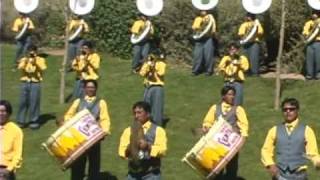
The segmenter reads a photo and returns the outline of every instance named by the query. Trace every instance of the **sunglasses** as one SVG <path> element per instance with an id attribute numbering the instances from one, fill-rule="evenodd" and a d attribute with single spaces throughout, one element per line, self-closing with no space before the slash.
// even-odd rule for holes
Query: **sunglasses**
<path id="1" fill-rule="evenodd" d="M 298 108 L 294 107 L 290 107 L 288 108 L 283 108 L 282 111 L 285 112 L 289 111 L 290 112 L 294 111 Z"/>

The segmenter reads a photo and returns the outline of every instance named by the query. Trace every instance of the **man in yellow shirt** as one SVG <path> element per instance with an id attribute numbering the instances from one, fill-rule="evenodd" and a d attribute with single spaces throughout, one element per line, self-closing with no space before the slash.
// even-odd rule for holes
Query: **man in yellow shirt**
<path id="1" fill-rule="evenodd" d="M 32 32 L 35 28 L 35 27 L 32 21 L 28 15 L 23 13 L 19 13 L 20 17 L 16 18 L 11 29 L 15 34 L 16 32 L 16 37 L 17 47 L 15 61 L 15 69 L 16 67 L 19 59 L 26 53 L 27 49 L 27 48 L 31 43 L 31 38 Z M 25 33 L 22 33 L 22 29 L 23 31 L 25 26 L 26 28 L 24 32 Z M 20 36 L 20 37 L 17 36 L 21 35 Z"/>
<path id="2" fill-rule="evenodd" d="M 259 21 L 256 20 L 256 16 L 254 14 L 248 13 L 247 13 L 246 17 L 245 22 L 241 24 L 239 29 L 238 31 L 238 35 L 240 38 L 242 40 L 246 38 L 254 28 L 255 23 L 257 23 L 257 28 L 251 39 L 250 39 L 245 43 L 243 43 L 243 47 L 245 52 L 245 54 L 249 60 L 250 64 L 250 69 L 249 74 L 254 76 L 258 76 L 259 75 L 260 61 L 260 48 L 261 50 L 260 43 L 261 39 L 263 35 L 264 31 Z"/>
<path id="3" fill-rule="evenodd" d="M 213 19 L 213 24 L 211 28 L 203 37 L 197 40 L 195 40 L 195 44 L 193 52 L 193 61 L 192 74 L 194 75 L 198 75 L 204 72 L 206 76 L 211 76 L 213 72 L 214 60 L 215 44 L 217 44 L 215 41 L 214 37 L 216 33 L 216 27 L 214 17 Z M 200 14 L 200 15 L 195 18 L 193 22 L 192 29 L 195 33 L 198 33 L 204 31 L 204 29 L 209 22 L 210 20 L 210 13 L 209 15 L 207 11 L 201 9 Z"/>
<path id="4" fill-rule="evenodd" d="M 164 129 L 158 126 L 150 121 L 150 105 L 146 102 L 141 101 L 135 103 L 132 108 L 134 119 L 133 126 L 126 128 L 123 132 L 120 139 L 119 150 L 118 149 L 119 156 L 129 161 L 129 170 L 127 180 L 161 180 L 161 175 L 160 170 L 161 160 L 160 158 L 164 156 L 167 150 L 167 139 L 166 134 Z"/>
<path id="5" fill-rule="evenodd" d="M 100 65 L 100 56 L 94 51 L 92 42 L 88 41 L 86 41 L 82 44 L 81 49 L 81 54 L 74 59 L 72 63 L 72 68 L 76 73 L 76 82 L 73 93 L 73 98 L 78 98 L 83 97 L 84 93 L 83 92 L 83 81 L 86 80 L 98 80 L 99 76 L 98 69 L 99 71 Z"/>
<path id="6" fill-rule="evenodd" d="M 68 27 L 69 35 L 68 54 L 68 66 L 70 69 L 72 61 L 80 52 L 80 49 L 82 45 L 84 42 L 84 35 L 89 32 L 89 27 L 88 25 L 83 18 L 79 15 L 74 15 L 74 18 L 69 22 Z"/>
<path id="7" fill-rule="evenodd" d="M 141 13 L 138 14 L 138 19 L 134 22 L 131 28 L 131 33 L 135 35 L 140 35 L 145 29 L 147 25 L 147 22 L 149 22 L 151 27 L 149 32 L 145 39 L 144 38 L 141 42 L 134 44 L 133 45 L 133 55 L 132 68 L 132 72 L 137 73 L 141 67 L 145 59 L 148 55 L 150 51 L 151 47 L 152 36 L 154 35 L 154 28 L 149 18 L 145 15 Z"/>
<path id="8" fill-rule="evenodd" d="M 236 92 L 234 88 L 230 86 L 224 86 L 221 91 L 222 98 L 222 102 L 215 105 L 211 106 L 208 112 L 203 121 L 202 127 L 202 131 L 206 134 L 220 116 L 224 117 L 226 121 L 230 123 L 233 128 L 237 130 L 240 134 L 240 135 L 244 137 L 248 137 L 248 133 L 249 125 L 245 110 L 240 106 L 236 106 L 233 104 Z M 218 176 L 216 176 L 215 180 L 233 180 L 237 179 L 238 161 L 239 156 L 237 153 L 230 161 L 227 165 L 224 173 L 224 169 Z"/>
<path id="9" fill-rule="evenodd" d="M 11 180 L 15 180 L 15 173 L 17 169 L 21 167 L 22 161 L 23 138 L 23 133 L 21 129 L 15 124 L 9 120 L 12 113 L 12 107 L 9 101 L 4 100 L 0 100 L 0 149 L 1 147 L 0 154 L 0 179 Z"/>
<path id="10" fill-rule="evenodd" d="M 150 54 L 147 58 L 147 59 L 146 63 L 145 61 L 139 73 L 143 78 L 144 76 L 144 84 L 145 88 L 144 93 L 144 101 L 148 102 L 151 106 L 151 110 L 152 122 L 160 126 L 164 125 L 163 119 L 164 119 L 163 115 L 164 107 L 164 77 L 166 69 L 166 66 L 164 54 L 161 52 L 161 53 L 156 55 L 155 53 Z"/>
<path id="11" fill-rule="evenodd" d="M 306 79 L 310 80 L 313 79 L 320 79 L 320 33 L 318 33 L 312 41 L 307 44 L 306 51 Z M 306 22 L 304 26 L 303 31 L 302 33 L 305 38 L 307 38 L 316 30 L 320 23 L 319 12 L 316 11 L 312 13 L 311 19 Z"/>
<path id="12" fill-rule="evenodd" d="M 101 99 L 96 96 L 96 92 L 98 87 L 97 81 L 93 80 L 85 80 L 84 83 L 85 96 L 77 99 L 73 102 L 71 106 L 64 116 L 64 121 L 68 121 L 78 112 L 84 109 L 87 108 L 96 119 L 105 133 L 110 134 L 110 119 L 107 104 L 105 100 Z M 71 180 L 82 180 L 85 176 L 85 170 L 86 164 L 87 158 L 89 162 L 88 179 L 93 180 L 99 179 L 100 166 L 101 156 L 101 142 L 98 142 L 89 149 L 74 162 L 71 167 Z"/>
<path id="13" fill-rule="evenodd" d="M 229 54 L 223 57 L 219 64 L 218 68 L 220 72 L 224 75 L 225 86 L 232 86 L 234 87 L 236 91 L 236 95 L 234 103 L 234 105 L 242 105 L 243 103 L 243 85 L 245 78 L 245 73 L 248 69 L 249 68 L 249 64 L 247 59 L 244 55 L 239 55 L 239 47 L 235 43 L 231 43 L 229 46 Z"/>
<path id="14" fill-rule="evenodd" d="M 261 150 L 261 160 L 263 164 L 267 170 L 274 179 L 301 180 L 307 180 L 307 159 L 309 159 L 313 162 L 316 167 L 320 167 L 320 158 L 317 145 L 316 138 L 314 132 L 311 128 L 300 121 L 299 117 L 299 102 L 294 98 L 286 98 L 282 103 L 281 107 L 283 112 L 284 122 L 271 128 L 268 133 L 263 146 Z"/>
<path id="15" fill-rule="evenodd" d="M 43 79 L 43 72 L 47 68 L 46 64 L 45 59 L 37 55 L 37 47 L 34 45 L 30 45 L 28 48 L 28 53 L 26 56 L 19 60 L 18 67 L 22 75 L 20 79 L 21 81 L 21 87 L 20 102 L 18 111 L 17 116 L 17 121 L 20 127 L 25 128 L 28 123 L 26 113 L 29 113 L 29 120 L 30 122 L 29 127 L 33 129 L 39 128 L 38 118 L 40 114 L 41 82 Z"/>

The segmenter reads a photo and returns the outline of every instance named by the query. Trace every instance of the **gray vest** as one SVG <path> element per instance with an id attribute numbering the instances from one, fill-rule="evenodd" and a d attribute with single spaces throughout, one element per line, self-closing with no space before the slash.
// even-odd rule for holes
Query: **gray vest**
<path id="1" fill-rule="evenodd" d="M 303 124 L 298 124 L 295 128 L 291 133 L 290 136 L 287 132 L 286 128 L 284 124 L 277 125 L 275 145 L 276 147 L 276 159 L 278 167 L 282 169 L 283 170 L 287 170 L 288 168 L 291 172 L 295 170 L 301 166 L 306 165 L 307 161 L 305 157 L 304 156 L 306 151 L 305 146 L 305 127 L 307 127 Z"/>
<path id="2" fill-rule="evenodd" d="M 222 111 L 222 104 L 221 103 L 219 104 L 216 105 L 215 119 L 216 117 L 216 121 L 221 114 L 225 120 L 230 124 L 231 124 L 231 126 L 239 130 L 239 128 L 237 124 L 237 119 L 236 112 L 237 106 L 232 106 L 231 110 L 225 114 Z"/>
<path id="3" fill-rule="evenodd" d="M 88 109 L 93 116 L 94 116 L 97 121 L 99 120 L 100 110 L 100 105 L 99 107 L 100 100 L 101 99 L 97 98 L 92 102 L 87 102 L 84 98 L 80 98 L 80 101 L 77 111 L 78 112 L 86 108 L 87 109 Z"/>

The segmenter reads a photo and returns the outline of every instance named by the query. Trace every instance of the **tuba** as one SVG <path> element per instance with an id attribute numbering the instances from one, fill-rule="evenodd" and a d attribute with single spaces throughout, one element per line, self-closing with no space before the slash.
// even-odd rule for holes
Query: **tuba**
<path id="1" fill-rule="evenodd" d="M 212 27 L 216 27 L 216 23 L 214 17 L 210 14 L 209 13 L 209 18 L 208 22 L 203 23 L 201 26 L 202 26 L 202 30 L 197 32 L 193 35 L 193 39 L 196 40 L 200 39 L 209 32 Z M 193 6 L 200 10 L 208 10 L 212 9 L 217 5 L 219 0 L 192 0 L 192 2 Z"/>
<path id="2" fill-rule="evenodd" d="M 32 12 L 38 7 L 39 1 L 40 0 L 14 0 L 14 5 L 18 12 L 25 14 L 28 14 Z M 20 40 L 25 34 L 26 33 L 29 26 L 30 19 L 27 17 L 24 22 L 24 24 L 20 32 L 19 31 L 15 37 L 16 40 Z"/>
<path id="3" fill-rule="evenodd" d="M 315 39 L 318 34 L 319 36 L 320 26 L 320 19 L 318 18 L 315 22 L 314 26 L 313 27 L 309 36 L 305 37 L 305 42 L 306 44 L 310 43 Z M 316 10 L 320 10 L 320 1 L 318 0 L 308 0 L 308 5 L 312 8 Z"/>
<path id="4" fill-rule="evenodd" d="M 143 14 L 147 16 L 155 16 L 159 14 L 162 11 L 163 7 L 163 0 L 137 0 L 136 3 L 138 10 Z M 145 27 L 142 31 L 141 29 L 141 33 L 137 34 L 132 34 L 130 40 L 132 44 L 136 44 L 140 42 L 146 38 L 150 31 L 152 27 L 152 24 L 150 20 L 147 20 L 145 26 Z"/>
<path id="5" fill-rule="evenodd" d="M 244 9 L 248 12 L 254 14 L 260 14 L 264 12 L 269 9 L 272 3 L 272 0 L 242 0 L 242 4 Z M 258 27 L 260 23 L 258 19 L 255 19 L 253 26 L 251 28 L 246 34 L 240 41 L 241 46 L 242 45 L 248 43 L 255 35 L 257 33 Z"/>
<path id="6" fill-rule="evenodd" d="M 91 12 L 94 7 L 95 0 L 69 0 L 69 6 L 72 12 L 77 15 L 85 15 Z M 84 28 L 84 21 L 82 18 L 80 22 L 81 25 L 69 36 L 68 40 L 71 41 L 78 37 L 83 30 Z"/>

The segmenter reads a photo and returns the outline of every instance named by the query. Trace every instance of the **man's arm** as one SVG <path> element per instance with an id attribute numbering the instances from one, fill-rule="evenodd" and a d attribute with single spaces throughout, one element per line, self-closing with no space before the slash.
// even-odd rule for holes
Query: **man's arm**
<path id="1" fill-rule="evenodd" d="M 80 103 L 80 99 L 76 99 L 72 104 L 68 110 L 65 114 L 64 117 L 64 121 L 68 121 L 69 120 L 76 114 L 77 110 L 78 107 Z"/>
<path id="2" fill-rule="evenodd" d="M 244 110 L 241 106 L 238 106 L 236 110 L 236 115 L 238 120 L 237 123 L 239 127 L 241 136 L 246 137 L 248 136 L 249 124 L 246 114 Z"/>
<path id="3" fill-rule="evenodd" d="M 308 126 L 306 126 L 305 134 L 306 144 L 306 154 L 307 158 L 311 160 L 316 167 L 320 167 L 320 155 L 319 155 L 317 143 L 315 134 L 313 130 Z"/>
<path id="4" fill-rule="evenodd" d="M 131 136 L 130 128 L 126 128 L 123 132 L 120 138 L 120 142 L 119 146 L 118 151 L 119 156 L 126 159 L 128 156 L 128 150 L 127 150 L 130 143 L 130 134 Z"/>
<path id="5" fill-rule="evenodd" d="M 10 164 L 8 165 L 7 170 L 9 171 L 13 171 L 21 166 L 22 160 L 23 142 L 23 133 L 21 129 L 16 129 L 15 134 L 16 132 L 16 134 L 13 145 L 13 158 Z"/>
<path id="6" fill-rule="evenodd" d="M 167 150 L 167 140 L 166 133 L 164 129 L 160 127 L 157 127 L 156 131 L 156 135 L 155 139 L 154 144 L 151 145 L 150 152 L 150 156 L 153 157 L 160 157 L 164 156 Z"/>
<path id="7" fill-rule="evenodd" d="M 99 114 L 100 119 L 99 121 L 100 125 L 104 132 L 107 132 L 105 133 L 110 134 L 110 117 L 108 111 L 108 107 L 106 101 L 102 100 L 101 99 L 99 104 L 100 108 L 100 116 Z"/>

